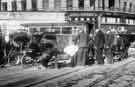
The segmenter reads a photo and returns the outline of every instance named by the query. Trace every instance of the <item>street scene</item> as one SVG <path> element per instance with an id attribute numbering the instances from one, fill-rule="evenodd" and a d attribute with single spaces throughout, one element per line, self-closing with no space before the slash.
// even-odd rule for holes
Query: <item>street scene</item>
<path id="1" fill-rule="evenodd" d="M 0 87 L 135 87 L 135 35 L 135 0 L 0 0 Z"/>

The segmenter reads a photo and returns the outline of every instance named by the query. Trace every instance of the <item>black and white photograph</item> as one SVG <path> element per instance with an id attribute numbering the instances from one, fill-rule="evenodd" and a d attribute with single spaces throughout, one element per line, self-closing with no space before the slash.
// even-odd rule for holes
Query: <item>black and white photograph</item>
<path id="1" fill-rule="evenodd" d="M 0 0 L 0 87 L 135 87 L 135 0 Z"/>

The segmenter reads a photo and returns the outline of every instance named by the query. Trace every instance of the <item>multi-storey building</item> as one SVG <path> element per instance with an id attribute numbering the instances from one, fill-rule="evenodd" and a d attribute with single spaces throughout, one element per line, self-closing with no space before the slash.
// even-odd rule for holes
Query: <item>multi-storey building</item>
<path id="1" fill-rule="evenodd" d="M 124 29 L 131 33 L 130 31 L 134 31 L 135 27 L 135 1 L 133 0 L 0 0 L 0 24 L 2 29 L 20 28 L 22 28 L 17 26 L 22 25 L 26 27 L 32 32 L 49 32 L 55 32 L 60 35 L 74 35 L 78 33 L 78 30 L 85 28 L 85 23 L 89 23 L 89 29 L 101 28 L 106 31 L 108 29 L 114 29 L 119 30 Z"/>

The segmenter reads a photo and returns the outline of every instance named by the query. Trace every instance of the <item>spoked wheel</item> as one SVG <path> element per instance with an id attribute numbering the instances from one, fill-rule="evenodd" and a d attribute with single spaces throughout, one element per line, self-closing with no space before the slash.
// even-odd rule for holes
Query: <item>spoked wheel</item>
<path id="1" fill-rule="evenodd" d="M 23 60 L 22 58 L 22 63 L 25 64 L 31 64 L 35 61 L 30 57 L 28 56 L 24 56 Z"/>

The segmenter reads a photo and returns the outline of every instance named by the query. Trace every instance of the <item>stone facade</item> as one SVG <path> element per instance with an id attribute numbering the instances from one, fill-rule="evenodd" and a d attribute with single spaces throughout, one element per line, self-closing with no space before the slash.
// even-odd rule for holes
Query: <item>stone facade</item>
<path id="1" fill-rule="evenodd" d="M 34 5 L 37 11 L 47 11 L 49 10 L 54 11 L 57 9 L 54 7 L 60 7 L 60 8 L 56 10 L 58 11 L 63 11 L 67 10 L 68 6 L 67 8 L 67 0 L 0 0 L 1 4 L 1 11 L 11 11 L 14 9 L 11 7 L 14 7 L 16 3 L 17 7 L 17 11 L 21 11 L 23 6 L 21 5 L 26 5 L 21 3 L 27 2 L 26 3 L 27 8 L 26 11 L 32 11 L 32 4 L 37 4 L 35 5 Z M 119 8 L 119 10 L 124 8 L 124 5 L 126 5 L 126 10 L 129 11 L 129 8 L 132 12 L 135 8 L 135 1 L 133 0 L 84 0 L 84 9 L 82 10 L 88 10 L 90 11 L 94 9 L 90 9 L 90 4 L 94 4 L 95 8 L 99 10 L 104 9 L 102 8 L 109 9 L 108 6 L 109 8 L 109 2 L 114 1 L 114 6 L 113 8 L 118 10 Z M 73 10 L 79 9 L 79 0 L 72 0 L 72 5 Z M 48 8 L 49 9 L 45 9 L 44 6 L 47 6 Z M 7 9 L 8 10 L 2 9 L 6 7 L 7 5 Z M 57 5 L 61 5 L 59 6 L 55 6 L 55 4 Z M 15 2 L 14 4 L 11 2 Z M 48 5 L 45 4 L 47 3 Z M 4 6 L 3 4 L 4 2 Z"/>
<path id="2" fill-rule="evenodd" d="M 19 24 L 26 23 L 33 23 L 31 22 L 38 23 L 64 23 L 68 21 L 82 22 L 85 21 L 92 23 L 90 24 L 95 24 L 91 21 L 93 21 L 94 16 L 97 17 L 97 21 L 99 21 L 95 23 L 100 23 L 102 26 L 100 27 L 104 28 L 104 25 L 108 26 L 112 26 L 108 28 L 116 28 L 115 25 L 123 25 L 120 27 L 126 26 L 126 27 L 131 25 L 132 27 L 135 26 L 135 1 L 133 0 L 82 0 L 80 1 L 84 1 L 84 6 L 78 7 L 80 6 L 79 4 L 80 0 L 70 0 L 70 2 L 67 0 L 0 0 L 1 7 L 0 10 L 0 16 L 1 22 L 0 20 L 0 25 L 2 25 L 3 21 L 11 20 L 10 21 L 10 22 L 15 21 L 21 23 Z M 50 14 L 54 14 L 52 15 L 48 15 L 48 13 Z M 23 8 L 27 7 L 26 8 L 26 9 Z M 99 24 L 97 25 L 100 26 Z"/>

